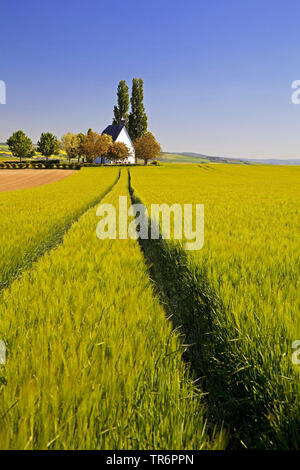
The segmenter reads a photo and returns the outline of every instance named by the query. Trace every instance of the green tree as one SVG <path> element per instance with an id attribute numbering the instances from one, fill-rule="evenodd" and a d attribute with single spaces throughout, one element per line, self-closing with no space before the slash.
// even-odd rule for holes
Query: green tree
<path id="1" fill-rule="evenodd" d="M 38 151 L 48 159 L 51 155 L 55 155 L 59 153 L 60 147 L 60 143 L 56 136 L 49 132 L 45 133 L 42 133 L 40 139 L 38 143 Z"/>
<path id="2" fill-rule="evenodd" d="M 161 146 L 156 140 L 154 136 L 151 132 L 146 132 L 145 134 L 139 137 L 134 141 L 135 153 L 136 159 L 140 159 L 144 160 L 144 164 L 147 165 L 149 160 L 154 160 L 158 158 L 161 152 Z"/>
<path id="3" fill-rule="evenodd" d="M 122 119 L 126 120 L 125 121 L 125 125 L 127 126 L 128 125 L 128 121 L 129 99 L 129 93 L 128 91 L 129 89 L 125 81 L 126 80 L 121 80 L 118 85 L 117 92 L 118 105 L 114 107 L 114 113 L 113 124 L 115 125 L 119 124 Z"/>
<path id="4" fill-rule="evenodd" d="M 84 133 L 80 133 L 76 135 L 78 136 L 77 137 L 79 142 L 78 149 L 78 163 L 80 162 L 80 158 L 84 157 L 85 155 L 84 151 L 83 144 L 85 137 L 86 137 Z"/>
<path id="5" fill-rule="evenodd" d="M 130 136 L 133 141 L 142 135 L 147 131 L 147 121 L 148 121 L 143 102 L 143 80 L 140 78 L 134 78 L 132 84 L 131 108 L 131 112 L 129 116 L 128 123 L 128 131 Z"/>
<path id="6" fill-rule="evenodd" d="M 27 158 L 32 157 L 35 153 L 34 151 L 32 142 L 30 138 L 26 136 L 26 134 L 21 130 L 17 130 L 19 131 L 14 132 L 11 137 L 7 140 L 7 144 L 9 147 L 9 149 L 14 156 L 20 159 L 20 163 L 22 160 L 22 158 Z"/>
<path id="7" fill-rule="evenodd" d="M 65 151 L 69 159 L 73 158 L 78 157 L 78 154 L 80 141 L 77 135 L 73 133 L 69 132 L 64 135 L 63 136 L 61 140 L 62 146 L 61 144 L 62 147 Z"/>

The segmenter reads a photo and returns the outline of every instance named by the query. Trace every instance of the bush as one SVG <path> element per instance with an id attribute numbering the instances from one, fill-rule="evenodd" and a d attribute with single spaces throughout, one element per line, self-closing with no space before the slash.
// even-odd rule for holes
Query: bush
<path id="1" fill-rule="evenodd" d="M 160 166 L 162 164 L 157 160 L 155 160 L 151 162 L 151 166 L 152 165 Z"/>
<path id="2" fill-rule="evenodd" d="M 28 161 L 26 162 L 0 162 L 0 169 L 28 169 L 26 168 L 33 169 L 61 169 L 80 170 L 82 166 L 81 164 L 77 163 L 70 163 L 55 164 L 47 162 L 42 162 Z M 89 166 L 91 165 L 86 165 Z M 98 165 L 93 165 L 96 166 Z"/>

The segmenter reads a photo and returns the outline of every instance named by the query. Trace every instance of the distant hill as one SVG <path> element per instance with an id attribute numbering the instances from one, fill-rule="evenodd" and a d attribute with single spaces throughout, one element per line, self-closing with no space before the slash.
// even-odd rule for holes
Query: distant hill
<path id="1" fill-rule="evenodd" d="M 210 162 L 216 163 L 247 164 L 251 163 L 249 161 L 230 158 L 224 157 L 209 156 L 201 154 L 189 152 L 175 153 L 162 152 L 161 156 L 159 160 L 163 162 L 174 163 L 212 163 Z"/>
<path id="2" fill-rule="evenodd" d="M 251 159 L 251 162 L 264 164 L 277 165 L 300 165 L 300 159 L 285 159 L 287 160 L 279 159 Z"/>
<path id="3" fill-rule="evenodd" d="M 207 158 L 198 156 L 185 155 L 173 153 L 162 152 L 161 156 L 159 159 L 160 161 L 168 163 L 205 163 L 203 162 L 207 163 L 208 162 Z"/>
<path id="4" fill-rule="evenodd" d="M 162 152 L 160 160 L 163 162 L 176 163 L 199 163 L 203 162 L 207 163 L 212 162 L 217 163 L 240 164 L 259 164 L 282 165 L 300 165 L 300 159 L 248 159 L 244 158 L 240 159 L 227 157 L 214 156 L 210 156 L 197 153 L 191 152 L 174 153 Z"/>

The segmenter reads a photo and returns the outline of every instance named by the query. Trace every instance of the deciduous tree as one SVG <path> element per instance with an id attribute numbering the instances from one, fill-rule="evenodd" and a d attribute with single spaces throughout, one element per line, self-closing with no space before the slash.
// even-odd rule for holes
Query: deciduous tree
<path id="1" fill-rule="evenodd" d="M 59 153 L 60 147 L 60 143 L 56 136 L 49 132 L 45 133 L 42 133 L 40 139 L 38 143 L 38 151 L 48 159 L 50 157 L 53 155 L 57 155 Z"/>
<path id="2" fill-rule="evenodd" d="M 9 147 L 9 149 L 13 155 L 14 156 L 18 158 L 22 161 L 22 158 L 27 158 L 32 157 L 35 153 L 33 147 L 33 145 L 31 139 L 21 130 L 17 130 L 19 131 L 14 132 L 11 137 L 7 140 L 7 144 Z"/>
<path id="3" fill-rule="evenodd" d="M 93 131 L 89 131 L 85 137 L 81 145 L 82 152 L 85 156 L 88 162 L 92 163 L 97 157 L 106 157 L 112 143 L 112 139 L 111 136 L 105 134 L 101 135 Z"/>
<path id="4" fill-rule="evenodd" d="M 114 161 L 120 160 L 124 160 L 128 157 L 129 153 L 129 148 L 124 143 L 120 142 L 113 142 L 108 151 L 107 156 L 108 159 Z"/>
<path id="5" fill-rule="evenodd" d="M 85 156 L 84 151 L 83 144 L 85 137 L 86 137 L 84 133 L 80 133 L 76 135 L 78 136 L 77 137 L 79 142 L 78 149 L 78 163 L 80 162 L 80 158 Z"/>
<path id="6" fill-rule="evenodd" d="M 73 158 L 78 157 L 79 147 L 80 141 L 78 135 L 70 132 L 63 135 L 62 140 L 61 138 L 62 147 L 65 151 L 69 159 Z"/>
<path id="7" fill-rule="evenodd" d="M 161 152 L 161 146 L 156 140 L 154 136 L 151 132 L 146 132 L 145 134 L 137 138 L 134 142 L 135 151 L 136 159 L 138 158 L 144 160 L 144 164 L 147 165 L 149 160 L 154 160 L 158 158 Z"/>

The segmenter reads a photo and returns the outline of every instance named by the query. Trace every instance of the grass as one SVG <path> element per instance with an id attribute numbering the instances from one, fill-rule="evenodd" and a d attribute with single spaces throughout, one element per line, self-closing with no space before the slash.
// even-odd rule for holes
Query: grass
<path id="1" fill-rule="evenodd" d="M 0 337 L 7 344 L 8 358 L 6 366 L 2 366 L 0 409 L 2 419 L 0 431 L 0 448 L 5 449 L 217 449 L 225 447 L 225 435 L 216 432 L 215 426 L 206 424 L 202 394 L 191 381 L 188 368 L 182 360 L 184 349 L 177 332 L 173 328 L 153 290 L 147 267 L 137 240 L 98 240 L 96 234 L 97 219 L 95 208 L 90 208 L 70 229 L 59 247 L 40 258 L 33 269 L 28 270 L 1 293 L 1 320 Z M 117 205 L 119 195 L 128 195 L 127 170 L 122 170 L 121 179 L 103 201 Z"/>
<path id="2" fill-rule="evenodd" d="M 8 151 L 8 145 L 7 144 L 1 143 L 0 146 L 0 151 Z"/>
<path id="3" fill-rule="evenodd" d="M 300 404 L 299 369 L 291 363 L 292 342 L 300 338 L 299 270 L 300 262 L 299 230 L 300 176 L 298 167 L 239 166 L 215 165 L 180 167 L 153 168 L 151 175 L 144 169 L 131 168 L 131 181 L 137 197 L 148 205 L 152 203 L 205 203 L 205 246 L 200 252 L 184 252 L 182 245 L 162 242 L 144 248 L 159 290 L 176 326 L 180 326 L 187 342 L 194 345 L 186 351 L 186 359 L 191 362 L 196 377 L 203 377 L 202 388 L 209 393 L 207 401 L 211 419 L 223 419 L 231 434 L 231 447 L 297 449 L 300 445 Z"/>
<path id="4" fill-rule="evenodd" d="M 0 448 L 19 449 L 212 449 L 227 447 L 227 437 L 220 430 L 223 422 L 229 438 L 229 448 L 299 449 L 300 443 L 300 406 L 299 367 L 292 364 L 292 342 L 300 339 L 299 290 L 300 247 L 299 240 L 300 167 L 254 165 L 164 164 L 160 167 L 130 168 L 131 195 L 133 202 L 156 203 L 200 203 L 205 205 L 205 243 L 202 251 L 186 252 L 183 243 L 172 240 L 98 240 L 95 233 L 98 220 L 92 207 L 106 194 L 104 202 L 117 205 L 119 195 L 128 195 L 127 170 L 123 169 L 116 185 L 119 168 L 82 169 L 80 173 L 65 180 L 44 187 L 0 194 L 1 235 L 0 268 L 2 284 L 0 322 L 0 339 L 6 342 L 8 353 L 7 363 L 0 371 L 0 411 L 2 418 L 0 433 Z"/>
<path id="5" fill-rule="evenodd" d="M 0 290 L 21 274 L 24 269 L 28 267 L 46 251 L 60 243 L 65 232 L 76 219 L 88 208 L 98 202 L 105 193 L 116 180 L 119 172 L 118 168 L 101 168 L 94 170 L 85 167 L 79 172 L 59 182 L 36 188 L 0 193 L 0 217 L 1 221 L 0 244 Z"/>
<path id="6" fill-rule="evenodd" d="M 197 157 L 183 155 L 170 153 L 162 153 L 159 159 L 160 161 L 168 163 L 207 163 L 208 159 Z"/>
<path id="7" fill-rule="evenodd" d="M 233 158 L 227 157 L 202 156 L 201 155 L 184 153 L 186 154 L 178 154 L 172 153 L 162 152 L 159 160 L 163 162 L 170 163 L 181 163 L 179 164 L 186 163 L 198 164 L 207 163 L 216 163 L 220 164 L 224 163 L 233 164 L 245 164 L 245 163 L 249 164 L 251 162 L 247 162 Z"/>
<path id="8" fill-rule="evenodd" d="M 6 156 L 2 157 L 6 159 L 11 157 L 12 156 L 10 150 L 9 152 L 9 148 L 8 145 L 4 144 L 0 144 L 0 154 L 5 152 Z"/>

